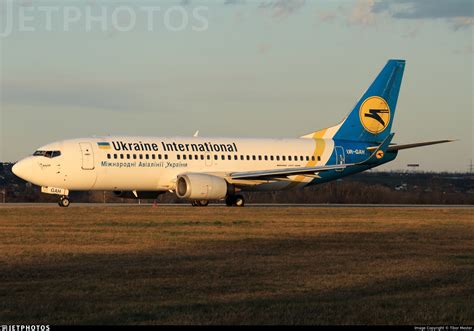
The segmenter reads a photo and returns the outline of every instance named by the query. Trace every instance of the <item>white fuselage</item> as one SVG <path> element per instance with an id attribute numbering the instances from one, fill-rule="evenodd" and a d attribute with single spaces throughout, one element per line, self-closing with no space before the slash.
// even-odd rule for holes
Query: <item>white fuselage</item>
<path id="1" fill-rule="evenodd" d="M 177 176 L 184 173 L 202 173 L 213 174 L 224 178 L 230 173 L 235 172 L 291 168 L 326 165 L 335 149 L 335 142 L 331 139 L 276 139 L 204 138 L 196 137 L 190 138 L 112 137 L 66 140 L 41 147 L 37 156 L 31 156 L 20 161 L 16 167 L 16 172 L 21 173 L 22 178 L 42 187 L 55 187 L 70 190 L 155 191 L 167 191 L 175 189 Z M 313 179 L 303 176 L 292 176 L 289 181 L 265 183 L 258 181 L 249 186 L 249 181 L 245 184 L 247 188 L 267 190 L 303 186 Z M 42 152 L 61 152 L 56 154 L 42 155 Z M 345 149 L 341 148 L 343 159 Z"/>

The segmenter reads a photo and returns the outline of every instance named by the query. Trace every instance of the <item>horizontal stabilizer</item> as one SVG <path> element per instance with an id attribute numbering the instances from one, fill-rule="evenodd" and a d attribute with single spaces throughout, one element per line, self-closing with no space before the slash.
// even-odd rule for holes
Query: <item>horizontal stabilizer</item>
<path id="1" fill-rule="evenodd" d="M 401 145 L 390 146 L 388 149 L 388 151 L 395 151 L 400 150 L 413 148 L 432 145 L 438 144 L 452 142 L 456 140 L 441 140 L 439 141 L 435 141 L 418 143 Z"/>
<path id="2" fill-rule="evenodd" d="M 390 146 L 387 148 L 387 152 L 391 152 L 405 149 L 409 149 L 414 148 L 426 146 L 438 144 L 452 142 L 457 141 L 455 140 L 440 140 L 438 141 L 434 141 L 417 143 L 400 145 L 394 145 Z M 375 147 L 370 147 L 367 149 L 372 150 L 378 149 L 377 148 L 377 146 L 373 146 Z"/>

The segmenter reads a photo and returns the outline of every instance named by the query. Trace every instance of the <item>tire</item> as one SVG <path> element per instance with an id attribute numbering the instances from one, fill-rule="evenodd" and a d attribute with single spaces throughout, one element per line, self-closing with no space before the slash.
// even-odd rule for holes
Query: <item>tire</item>
<path id="1" fill-rule="evenodd" d="M 225 200 L 226 205 L 229 207 L 233 206 L 233 204 L 234 206 L 235 196 L 227 196 Z"/>
<path id="2" fill-rule="evenodd" d="M 208 206 L 209 202 L 208 200 L 200 200 L 199 202 L 198 200 L 198 205 L 202 207 L 204 207 Z"/>
<path id="3" fill-rule="evenodd" d="M 235 196 L 234 202 L 234 206 L 239 207 L 244 207 L 245 203 L 244 197 L 240 195 L 236 195 L 238 196 Z"/>
<path id="4" fill-rule="evenodd" d="M 70 206 L 70 201 L 68 197 L 61 197 L 58 203 L 60 207 L 62 207 L 66 208 Z"/>

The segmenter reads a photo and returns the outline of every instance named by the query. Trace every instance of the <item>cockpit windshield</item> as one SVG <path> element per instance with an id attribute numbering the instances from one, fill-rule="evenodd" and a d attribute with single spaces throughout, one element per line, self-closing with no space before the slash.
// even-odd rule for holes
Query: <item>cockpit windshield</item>
<path id="1" fill-rule="evenodd" d="M 38 150 L 32 155 L 35 156 L 43 156 L 49 158 L 53 158 L 57 157 L 61 155 L 61 152 L 59 151 L 46 151 Z"/>

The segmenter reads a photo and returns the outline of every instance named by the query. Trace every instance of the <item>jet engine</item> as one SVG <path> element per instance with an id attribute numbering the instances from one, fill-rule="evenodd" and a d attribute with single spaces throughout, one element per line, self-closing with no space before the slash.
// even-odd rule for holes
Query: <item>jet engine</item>
<path id="1" fill-rule="evenodd" d="M 220 177 L 205 174 L 189 173 L 188 174 L 178 175 L 177 182 L 176 193 L 178 198 L 196 200 L 215 200 L 224 199 L 227 195 L 232 193 L 233 189 L 233 186 L 228 184 L 226 180 Z"/>

